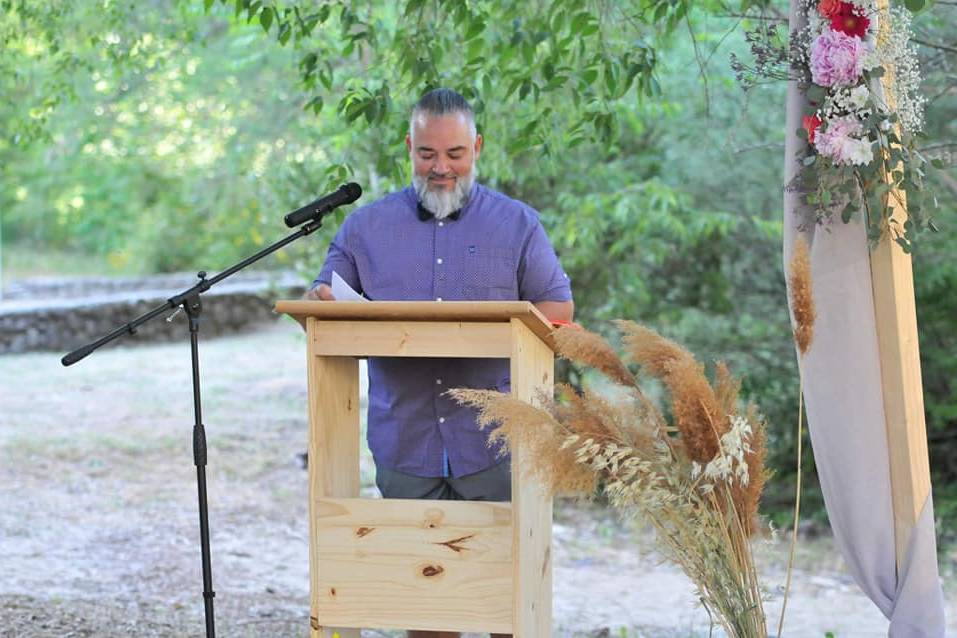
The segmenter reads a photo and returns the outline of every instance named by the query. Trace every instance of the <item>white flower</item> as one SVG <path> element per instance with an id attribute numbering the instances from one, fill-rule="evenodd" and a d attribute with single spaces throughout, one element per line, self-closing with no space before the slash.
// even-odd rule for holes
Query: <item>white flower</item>
<path id="1" fill-rule="evenodd" d="M 876 29 L 877 3 L 871 0 L 846 0 L 851 4 L 857 6 L 862 15 L 866 15 L 871 20 L 871 27 L 869 30 L 870 34 L 874 33 Z"/>
<path id="2" fill-rule="evenodd" d="M 855 110 L 861 110 L 866 104 L 870 94 L 868 87 L 862 84 L 850 90 L 849 96 L 847 102 L 848 105 Z"/>
<path id="3" fill-rule="evenodd" d="M 873 152 L 871 142 L 867 140 L 849 140 L 845 142 L 844 154 L 848 162 L 853 165 L 865 165 L 870 164 L 873 159 Z"/>

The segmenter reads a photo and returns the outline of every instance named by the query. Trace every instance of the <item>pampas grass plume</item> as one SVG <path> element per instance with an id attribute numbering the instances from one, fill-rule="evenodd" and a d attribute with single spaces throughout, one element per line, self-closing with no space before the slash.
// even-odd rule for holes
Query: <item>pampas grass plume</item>
<path id="1" fill-rule="evenodd" d="M 794 336 L 798 349 L 802 356 L 808 351 L 813 340 L 813 331 L 816 314 L 812 292 L 811 270 L 808 246 L 803 237 L 799 237 L 796 241 L 788 272 L 790 301 L 795 324 L 794 331 Z"/>
<path id="2" fill-rule="evenodd" d="M 563 445 L 570 431 L 555 419 L 548 410 L 536 407 L 510 395 L 488 390 L 466 389 L 453 389 L 446 393 L 456 400 L 479 410 L 478 423 L 483 428 L 492 427 L 489 443 L 505 440 L 509 449 L 535 461 L 524 465 L 529 478 L 537 478 L 550 494 L 571 494 L 588 495 L 594 492 L 598 477 L 586 467 L 576 462 L 574 449 Z"/>
<path id="3" fill-rule="evenodd" d="M 612 380 L 621 385 L 633 388 L 637 387 L 634 377 L 618 356 L 613 347 L 603 338 L 599 335 L 576 327 L 562 327 L 552 333 L 558 354 L 565 358 L 587 366 L 599 371 Z"/>
<path id="4" fill-rule="evenodd" d="M 724 408 L 704 373 L 704 368 L 689 351 L 664 337 L 655 331 L 630 321 L 615 321 L 623 334 L 622 341 L 629 357 L 641 366 L 644 371 L 662 381 L 670 393 L 675 424 L 689 457 L 696 462 L 705 464 L 713 459 L 719 448 L 719 438 L 728 431 L 730 424 L 728 415 L 733 411 Z M 732 380 L 725 378 L 721 387 L 726 401 L 736 397 L 737 391 Z"/>

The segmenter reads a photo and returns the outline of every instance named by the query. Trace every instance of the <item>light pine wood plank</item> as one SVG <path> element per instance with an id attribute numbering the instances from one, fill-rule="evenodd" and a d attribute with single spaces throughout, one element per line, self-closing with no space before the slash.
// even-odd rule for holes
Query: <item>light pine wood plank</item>
<path id="1" fill-rule="evenodd" d="M 511 508 L 508 503 L 382 499 L 323 499 L 318 506 L 319 587 L 318 602 L 319 616 L 339 626 L 362 626 L 386 629 L 412 629 L 511 633 L 512 597 Z"/>
<path id="2" fill-rule="evenodd" d="M 871 271 L 880 357 L 885 421 L 890 459 L 891 485 L 894 513 L 896 558 L 899 569 L 904 561 L 911 534 L 930 493 L 931 489 L 913 276 L 912 259 L 886 236 L 871 254 Z M 892 217 L 901 228 L 906 217 L 906 194 L 898 190 L 883 196 L 893 205 Z M 887 67 L 881 85 L 890 108 L 895 110 L 894 95 L 888 88 L 893 85 L 895 68 Z M 878 0 L 878 10 L 885 16 L 889 5 L 888 0 Z"/>
<path id="3" fill-rule="evenodd" d="M 889 239 L 885 239 L 871 254 L 871 271 L 880 359 L 885 421 L 890 459 L 891 485 L 894 513 L 896 553 L 898 568 L 904 560 L 911 533 L 929 496 L 931 487 L 915 302 L 911 258 Z"/>
<path id="4" fill-rule="evenodd" d="M 553 345 L 551 334 L 553 329 L 551 324 L 529 301 L 385 301 L 363 302 L 331 302 L 296 300 L 278 300 L 274 308 L 277 312 L 289 314 L 298 320 L 311 316 L 324 320 L 375 321 L 442 321 L 465 322 L 503 322 L 508 324 L 511 318 L 518 318 L 533 332 L 549 345 Z"/>
<path id="5" fill-rule="evenodd" d="M 513 605 L 514 635 L 520 638 L 549 638 L 551 634 L 552 569 L 551 555 L 552 499 L 545 495 L 540 485 L 522 474 L 523 465 L 534 463 L 534 459 L 525 457 L 522 450 L 513 446 L 511 450 L 513 482 L 512 490 L 515 591 Z M 551 349 L 519 320 L 512 318 L 511 386 L 513 395 L 532 404 L 540 404 L 540 395 L 552 396 L 554 380 L 554 355 Z"/>
<path id="6" fill-rule="evenodd" d="M 499 358 L 508 358 L 510 354 L 510 326 L 506 323 L 498 323 L 411 321 L 355 321 L 321 320 L 312 336 L 312 347 L 317 354 L 339 356 L 346 355 L 357 356 Z"/>
<path id="7" fill-rule="evenodd" d="M 359 631 L 354 629 L 342 629 L 324 626 L 318 603 L 320 572 L 317 514 L 318 499 L 329 496 L 354 497 L 359 494 L 359 398 L 358 360 L 350 357 L 317 357 L 310 346 L 307 352 L 307 368 L 309 391 L 309 437 L 308 448 L 310 548 L 310 631 L 312 638 L 332 638 L 336 632 L 340 638 L 359 638 Z M 310 317 L 307 323 L 307 334 L 312 337 L 317 327 L 318 321 Z"/>
<path id="8" fill-rule="evenodd" d="M 354 552 L 405 555 L 413 552 L 419 557 L 494 563 L 511 562 L 511 506 L 507 503 L 430 500 L 386 499 L 347 499 L 328 498 L 319 500 L 316 508 L 317 520 L 322 532 L 321 547 L 335 553 L 349 553 Z"/>

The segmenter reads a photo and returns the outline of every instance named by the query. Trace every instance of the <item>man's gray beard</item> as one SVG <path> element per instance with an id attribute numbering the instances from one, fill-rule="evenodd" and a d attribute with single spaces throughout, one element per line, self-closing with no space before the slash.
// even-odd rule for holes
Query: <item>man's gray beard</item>
<path id="1" fill-rule="evenodd" d="M 444 219 L 454 212 L 464 207 L 468 200 L 474 180 L 475 172 L 474 168 L 468 175 L 456 177 L 454 189 L 448 190 L 429 190 L 428 185 L 428 178 L 413 174 L 413 185 L 417 195 L 423 207 L 433 214 L 438 219 Z"/>

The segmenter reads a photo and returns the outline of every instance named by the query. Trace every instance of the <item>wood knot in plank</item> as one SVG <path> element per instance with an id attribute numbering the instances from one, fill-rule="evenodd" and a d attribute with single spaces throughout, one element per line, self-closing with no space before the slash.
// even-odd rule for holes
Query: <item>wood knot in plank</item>
<path id="1" fill-rule="evenodd" d="M 475 536 L 475 534 L 471 534 L 466 536 L 461 537 L 442 542 L 433 543 L 440 545 L 445 546 L 457 553 L 470 549 L 464 546 L 464 544 Z"/>
<path id="2" fill-rule="evenodd" d="M 356 529 L 355 534 L 358 538 L 362 538 L 372 532 L 376 528 L 372 527 L 360 527 Z"/>
<path id="3" fill-rule="evenodd" d="M 440 566 L 436 565 L 426 565 L 422 570 L 422 574 L 427 577 L 433 577 L 438 575 L 444 572 L 444 568 Z"/>
<path id="4" fill-rule="evenodd" d="M 336 590 L 333 586 L 331 589 L 330 587 L 330 595 L 334 597 L 336 596 Z"/>
<path id="5" fill-rule="evenodd" d="M 425 526 L 430 529 L 433 529 L 437 527 L 441 524 L 444 517 L 444 512 L 439 508 L 431 508 L 426 511 L 424 516 L 425 520 Z"/>

